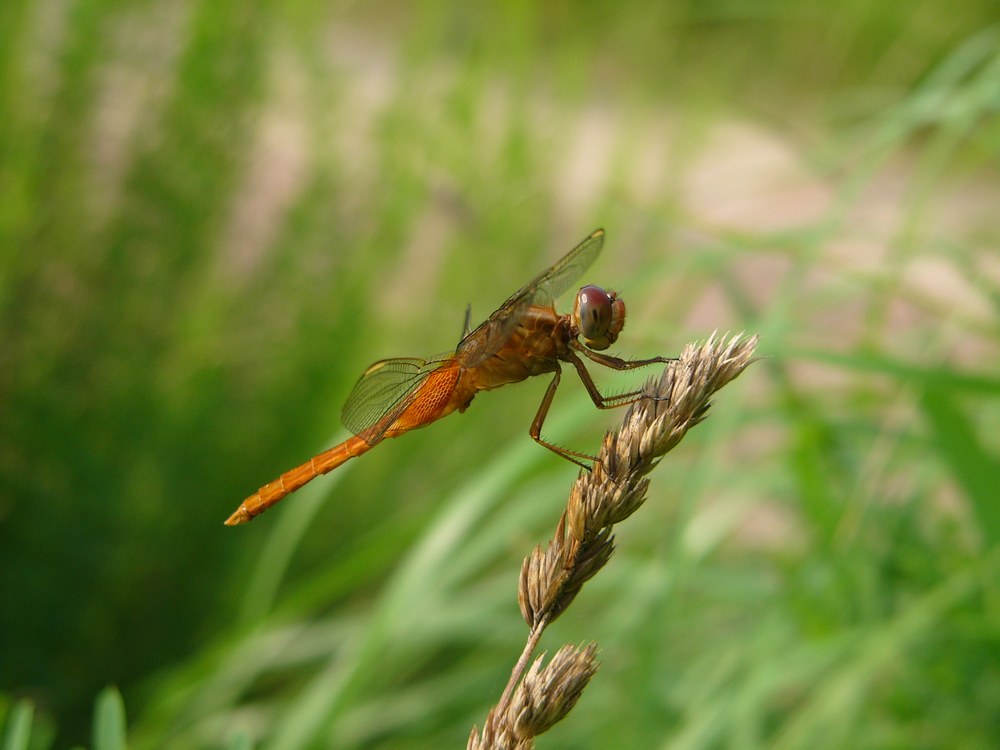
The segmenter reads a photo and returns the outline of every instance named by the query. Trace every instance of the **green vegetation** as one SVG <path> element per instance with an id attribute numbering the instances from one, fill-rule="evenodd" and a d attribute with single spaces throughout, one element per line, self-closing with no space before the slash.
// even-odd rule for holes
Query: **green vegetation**
<path id="1" fill-rule="evenodd" d="M 711 417 L 655 471 L 642 519 L 620 525 L 616 556 L 542 639 L 541 649 L 596 640 L 601 666 L 572 714 L 538 741 L 541 747 L 994 748 L 1000 741 L 1000 232 L 995 215 L 1000 195 L 1000 31 L 992 2 L 688 3 L 403 4 L 91 2 L 68 4 L 4 0 L 0 5 L 0 686 L 3 748 L 121 747 L 142 748 L 460 747 L 501 691 L 526 635 L 515 598 L 521 559 L 551 532 L 576 472 L 526 437 L 545 379 L 479 396 L 468 412 L 384 445 L 304 489 L 246 528 L 226 529 L 221 522 L 254 488 L 344 437 L 338 410 L 361 370 L 383 356 L 433 354 L 455 346 L 468 301 L 475 321 L 599 225 L 608 241 L 588 280 L 623 291 L 630 317 L 615 353 L 635 357 L 672 353 L 715 329 L 760 332 L 763 360 L 718 396 Z M 616 416 L 597 412 L 575 379 L 565 376 L 545 430 L 555 441 L 590 451 Z M 643 379 L 595 373 L 608 391 Z"/>

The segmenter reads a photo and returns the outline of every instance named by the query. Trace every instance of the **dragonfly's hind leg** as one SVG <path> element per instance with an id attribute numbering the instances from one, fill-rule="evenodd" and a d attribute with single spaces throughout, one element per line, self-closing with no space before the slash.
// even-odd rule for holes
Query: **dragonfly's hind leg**
<path id="1" fill-rule="evenodd" d="M 555 374 L 545 393 L 530 427 L 529 433 L 536 442 L 568 460 L 590 471 L 590 465 L 584 461 L 592 461 L 596 460 L 594 456 L 584 453 L 570 450 L 551 443 L 540 437 L 543 424 L 553 400 L 557 388 L 561 379 L 561 370 L 557 362 Z"/>

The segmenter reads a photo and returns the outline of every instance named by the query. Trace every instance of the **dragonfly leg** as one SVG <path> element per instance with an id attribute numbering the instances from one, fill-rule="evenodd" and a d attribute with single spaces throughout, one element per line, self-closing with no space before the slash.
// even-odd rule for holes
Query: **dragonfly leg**
<path id="1" fill-rule="evenodd" d="M 595 461 L 595 457 L 588 454 L 570 450 L 548 442 L 541 437 L 541 432 L 543 424 L 553 400 L 557 388 L 561 379 L 561 370 L 557 362 L 555 374 L 545 393 L 530 427 L 529 433 L 536 442 L 559 455 L 589 471 L 591 467 L 583 461 Z"/>
<path id="2" fill-rule="evenodd" d="M 655 396 L 645 395 L 642 389 L 608 396 L 603 395 L 598 388 L 582 360 L 570 351 L 567 358 L 575 367 L 587 391 L 596 407 L 600 409 L 609 409 L 627 405 L 645 398 L 658 400 Z M 626 370 L 660 362 L 672 361 L 671 359 L 659 357 L 646 360 L 639 360 L 629 361 L 604 355 L 598 355 L 588 350 L 583 350 L 596 361 L 615 369 Z"/>
<path id="3" fill-rule="evenodd" d="M 645 398 L 649 398 L 655 401 L 663 400 L 655 396 L 645 395 L 641 389 L 612 396 L 605 396 L 601 394 L 584 364 L 578 357 L 572 356 L 570 360 L 574 365 L 595 405 L 601 409 L 613 408 L 629 404 Z M 626 360 L 616 357 L 599 353 L 579 345 L 573 347 L 595 362 L 615 370 L 624 371 L 659 363 L 677 361 L 676 357 L 658 357 L 636 360 Z"/>
<path id="4" fill-rule="evenodd" d="M 573 347 L 593 361 L 604 366 L 617 370 L 622 371 L 634 369 L 658 363 L 665 363 L 673 361 L 677 361 L 677 357 L 663 357 L 659 356 L 647 359 L 631 360 L 626 360 L 616 357 L 599 353 L 579 344 Z"/>
<path id="5" fill-rule="evenodd" d="M 530 429 L 530 435 L 535 441 L 563 457 L 589 470 L 590 466 L 583 461 L 593 461 L 597 459 L 592 455 L 567 449 L 548 442 L 541 437 L 542 427 L 561 379 L 561 369 L 556 362 L 556 372 L 546 391 Z M 610 396 L 602 395 L 582 360 L 571 351 L 566 358 L 573 364 L 594 404 L 600 409 L 609 409 L 631 404 L 643 398 L 656 398 L 645 394 L 642 390 L 638 390 Z M 675 361 L 676 358 L 657 357 L 640 360 L 625 360 L 608 355 L 600 354 L 581 346 L 576 348 L 597 363 L 616 370 L 629 370 L 653 364 Z"/>

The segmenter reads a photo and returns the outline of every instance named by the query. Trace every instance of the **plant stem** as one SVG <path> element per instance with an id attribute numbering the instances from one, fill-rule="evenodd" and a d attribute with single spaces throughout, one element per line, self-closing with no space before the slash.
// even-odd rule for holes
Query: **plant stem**
<path id="1" fill-rule="evenodd" d="M 513 669 L 511 676 L 499 701 L 496 708 L 496 715 L 501 715 L 506 711 L 511 697 L 525 670 L 548 622 L 548 615 L 543 615 L 531 630 L 523 651 Z"/>

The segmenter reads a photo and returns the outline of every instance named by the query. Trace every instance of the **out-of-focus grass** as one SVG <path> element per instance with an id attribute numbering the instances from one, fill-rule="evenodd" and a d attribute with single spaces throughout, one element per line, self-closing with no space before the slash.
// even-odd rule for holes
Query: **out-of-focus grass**
<path id="1" fill-rule="evenodd" d="M 997 610 L 997 229 L 984 208 L 997 198 L 999 34 L 989 4 L 802 3 L 496 6 L 189 3 L 9 3 L 0 5 L 0 552 L 0 690 L 37 700 L 34 746 L 88 741 L 94 694 L 111 682 L 124 689 L 132 747 L 305 746 L 459 746 L 498 695 L 523 636 L 514 596 L 519 560 L 552 526 L 574 473 L 525 436 L 545 383 L 526 383 L 479 397 L 470 412 L 393 442 L 317 482 L 243 530 L 223 529 L 220 521 L 255 487 L 337 439 L 338 409 L 359 371 L 380 356 L 428 354 L 455 346 L 468 300 L 477 320 L 599 224 L 609 229 L 607 248 L 589 278 L 624 291 L 631 314 L 618 351 L 628 357 L 670 352 L 715 327 L 761 331 L 767 359 L 726 395 L 707 424 L 657 474 L 644 522 L 624 526 L 617 558 L 550 633 L 551 643 L 598 639 L 604 664 L 573 715 L 544 739 L 548 746 L 994 747 L 1000 737 L 1000 617 Z M 546 428 L 559 441 L 586 449 L 608 422 L 567 378 Z M 768 170 L 777 147 L 810 167 L 805 176 Z M 747 122 L 763 123 L 774 138 L 739 140 Z M 820 210 L 809 199 L 818 182 L 826 190 Z M 8 732 L 26 733 L 23 706 Z M 600 374 L 609 390 L 626 381 Z"/>

